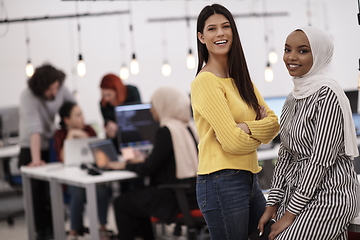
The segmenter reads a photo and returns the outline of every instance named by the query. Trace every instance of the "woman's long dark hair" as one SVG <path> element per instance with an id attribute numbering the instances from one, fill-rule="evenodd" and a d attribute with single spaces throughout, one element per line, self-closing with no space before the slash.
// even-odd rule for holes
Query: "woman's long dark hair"
<path id="1" fill-rule="evenodd" d="M 60 119 L 60 125 L 62 128 L 66 128 L 67 127 L 65 123 L 64 118 L 69 118 L 71 114 L 72 109 L 78 104 L 71 102 L 65 102 L 61 107 L 59 111 Z"/>
<path id="2" fill-rule="evenodd" d="M 224 6 L 217 4 L 212 4 L 214 5 L 209 5 L 203 8 L 198 17 L 197 22 L 197 32 L 203 33 L 205 25 L 205 21 L 211 16 L 215 14 L 220 14 L 224 16 L 229 20 L 231 28 L 233 35 L 233 40 L 231 48 L 228 54 L 229 69 L 229 73 L 230 77 L 234 79 L 235 85 L 236 85 L 240 95 L 247 104 L 254 109 L 257 114 L 257 117 L 260 117 L 260 113 L 258 100 L 255 94 L 254 89 L 249 73 L 247 66 L 246 60 L 244 54 L 241 44 L 240 39 L 234 19 L 232 15 Z M 209 54 L 205 44 L 202 44 L 199 39 L 197 39 L 198 59 L 198 65 L 197 74 L 201 71 L 204 62 L 207 63 L 208 61 Z"/>

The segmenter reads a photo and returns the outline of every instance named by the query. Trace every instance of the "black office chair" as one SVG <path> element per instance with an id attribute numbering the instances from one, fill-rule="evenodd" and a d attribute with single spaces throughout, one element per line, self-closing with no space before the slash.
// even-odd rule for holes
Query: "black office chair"
<path id="1" fill-rule="evenodd" d="M 207 239 L 211 239 L 207 234 L 206 222 L 200 210 L 198 209 L 193 209 L 191 210 L 189 206 L 189 202 L 186 195 L 186 189 L 188 189 L 192 186 L 189 184 L 166 184 L 158 186 L 160 188 L 166 188 L 171 189 L 175 192 L 178 205 L 180 209 L 180 213 L 178 214 L 174 223 L 176 224 L 174 230 L 173 235 L 177 236 L 181 236 L 181 226 L 186 226 L 187 232 L 187 236 L 188 240 Z M 162 223 L 160 219 L 151 216 L 151 221 L 154 223 Z"/>

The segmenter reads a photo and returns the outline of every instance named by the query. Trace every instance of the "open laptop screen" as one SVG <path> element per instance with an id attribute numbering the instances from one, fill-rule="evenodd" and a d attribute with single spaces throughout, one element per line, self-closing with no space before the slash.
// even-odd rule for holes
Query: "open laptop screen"
<path id="1" fill-rule="evenodd" d="M 112 141 L 111 139 L 106 139 L 97 141 L 94 142 L 90 142 L 89 145 L 94 157 L 97 167 L 102 168 L 106 167 L 108 162 L 111 161 L 118 161 L 118 159 L 117 154 Z"/>
<path id="2" fill-rule="evenodd" d="M 150 111 L 151 105 L 149 102 L 144 104 L 138 104 L 119 106 L 115 108 L 115 113 L 118 126 L 118 137 L 119 149 L 126 147 L 132 147 L 141 150 L 148 150 L 152 148 L 154 143 L 156 131 L 157 131 L 159 127 L 159 123 L 153 120 L 152 115 Z"/>

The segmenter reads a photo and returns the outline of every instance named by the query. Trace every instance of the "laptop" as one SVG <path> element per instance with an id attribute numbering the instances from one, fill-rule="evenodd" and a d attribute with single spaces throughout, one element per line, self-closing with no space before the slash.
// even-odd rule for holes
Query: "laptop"
<path id="1" fill-rule="evenodd" d="M 95 161 L 95 165 L 99 168 L 104 170 L 107 165 L 109 161 L 122 161 L 121 157 L 117 155 L 117 152 L 111 139 L 102 139 L 104 140 L 94 141 L 89 143 L 89 146 L 93 157 Z"/>
<path id="2" fill-rule="evenodd" d="M 152 150 L 155 139 L 156 133 L 159 127 L 159 123 L 153 120 L 150 110 L 152 106 L 150 103 L 145 103 L 141 104 L 136 104 L 119 106 L 115 108 L 116 121 L 118 125 L 118 132 L 117 137 L 119 146 L 116 146 L 121 152 L 123 148 L 130 147 L 141 151 L 148 152 Z"/>
<path id="3" fill-rule="evenodd" d="M 64 165 L 67 166 L 79 166 L 83 163 L 93 163 L 94 161 L 93 155 L 92 155 L 89 147 L 89 143 L 98 139 L 97 137 L 88 137 L 90 138 L 74 139 L 66 139 L 64 142 Z"/>

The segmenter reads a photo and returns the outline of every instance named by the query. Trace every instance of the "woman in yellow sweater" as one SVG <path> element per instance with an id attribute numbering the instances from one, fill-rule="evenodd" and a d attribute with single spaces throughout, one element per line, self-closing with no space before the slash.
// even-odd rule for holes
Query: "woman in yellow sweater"
<path id="1" fill-rule="evenodd" d="M 265 200 L 258 183 L 257 174 L 261 169 L 258 163 L 256 150 L 261 143 L 268 143 L 277 135 L 279 128 L 277 116 L 267 106 L 264 100 L 252 82 L 250 78 L 235 22 L 230 12 L 224 7 L 217 4 L 204 7 L 198 17 L 197 26 L 198 42 L 197 40 L 199 62 L 197 75 L 191 86 L 191 95 L 194 118 L 200 139 L 199 144 L 199 163 L 197 183 L 197 196 L 198 204 L 206 220 L 212 240 L 223 239 L 247 240 L 249 234 L 256 229 L 258 221 L 265 209 Z"/>

